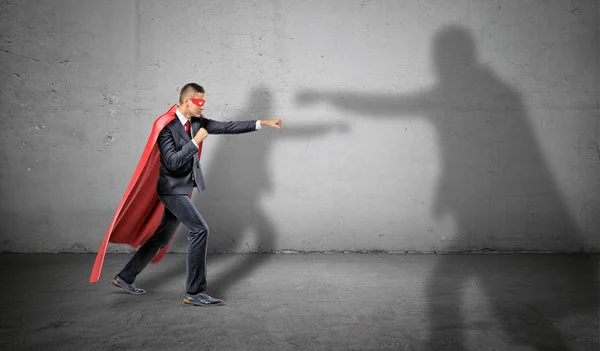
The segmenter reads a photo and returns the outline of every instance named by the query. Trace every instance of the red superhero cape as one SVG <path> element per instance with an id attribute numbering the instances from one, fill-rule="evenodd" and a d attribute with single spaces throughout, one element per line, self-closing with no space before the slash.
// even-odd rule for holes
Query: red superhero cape
<path id="1" fill-rule="evenodd" d="M 111 223 L 99 248 L 90 278 L 90 283 L 94 283 L 99 279 L 108 243 L 127 244 L 136 248 L 150 238 L 160 224 L 164 207 L 158 198 L 156 190 L 160 164 L 160 155 L 156 141 L 161 130 L 174 119 L 177 105 L 173 105 L 167 112 L 156 119 L 140 160 L 116 211 Z M 169 245 L 159 251 L 151 262 L 156 263 L 162 259 Z M 199 159 L 202 151 L 202 143 L 200 143 L 198 153 Z"/>

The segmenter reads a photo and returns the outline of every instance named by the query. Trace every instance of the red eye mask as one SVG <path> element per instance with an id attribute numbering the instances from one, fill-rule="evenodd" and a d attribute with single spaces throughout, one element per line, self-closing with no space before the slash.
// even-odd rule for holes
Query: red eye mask
<path id="1" fill-rule="evenodd" d="M 205 100 L 198 98 L 192 98 L 191 100 L 193 104 L 194 104 L 200 107 L 204 106 L 205 102 Z"/>

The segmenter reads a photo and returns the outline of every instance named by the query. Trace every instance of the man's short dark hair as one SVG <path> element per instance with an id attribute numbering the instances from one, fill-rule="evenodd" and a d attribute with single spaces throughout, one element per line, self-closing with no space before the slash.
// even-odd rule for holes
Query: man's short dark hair
<path id="1" fill-rule="evenodd" d="M 181 89 L 180 93 L 179 104 L 183 103 L 183 101 L 184 97 L 190 95 L 194 95 L 197 93 L 205 93 L 205 91 L 203 87 L 196 83 L 189 83 L 185 85 Z"/>

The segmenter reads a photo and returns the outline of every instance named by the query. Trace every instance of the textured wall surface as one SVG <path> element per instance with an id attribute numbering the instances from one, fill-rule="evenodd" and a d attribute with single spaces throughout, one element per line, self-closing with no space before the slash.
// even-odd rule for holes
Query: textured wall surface
<path id="1" fill-rule="evenodd" d="M 0 1 L 0 166 L 0 251 L 96 251 L 139 159 L 154 120 L 178 99 L 178 90 L 185 82 L 199 82 L 207 91 L 207 117 L 219 120 L 283 118 L 284 128 L 234 136 L 208 136 L 202 159 L 208 190 L 193 199 L 211 227 L 209 251 L 306 250 L 377 250 L 394 251 L 497 250 L 600 251 L 599 11 L 597 1 L 452 1 L 432 0 L 391 2 L 368 1 L 136 1 L 4 1 Z M 185 251 L 186 231 L 180 227 L 171 250 Z"/>

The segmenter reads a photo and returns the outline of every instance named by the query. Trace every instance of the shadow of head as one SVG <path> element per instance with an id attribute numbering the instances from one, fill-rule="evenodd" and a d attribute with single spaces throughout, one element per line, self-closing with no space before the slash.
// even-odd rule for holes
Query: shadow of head
<path id="1" fill-rule="evenodd" d="M 264 86 L 258 86 L 253 88 L 249 94 L 247 99 L 245 103 L 245 107 L 240 111 L 240 115 L 245 115 L 254 116 L 251 118 L 262 119 L 270 119 L 273 112 L 272 110 L 273 108 L 272 95 L 270 89 Z"/>
<path id="2" fill-rule="evenodd" d="M 432 44 L 433 46 L 432 51 L 435 72 L 442 78 L 457 76 L 463 76 L 465 72 L 470 71 L 477 62 L 475 41 L 472 32 L 466 28 L 458 25 L 451 25 L 438 32 L 435 37 Z"/>

